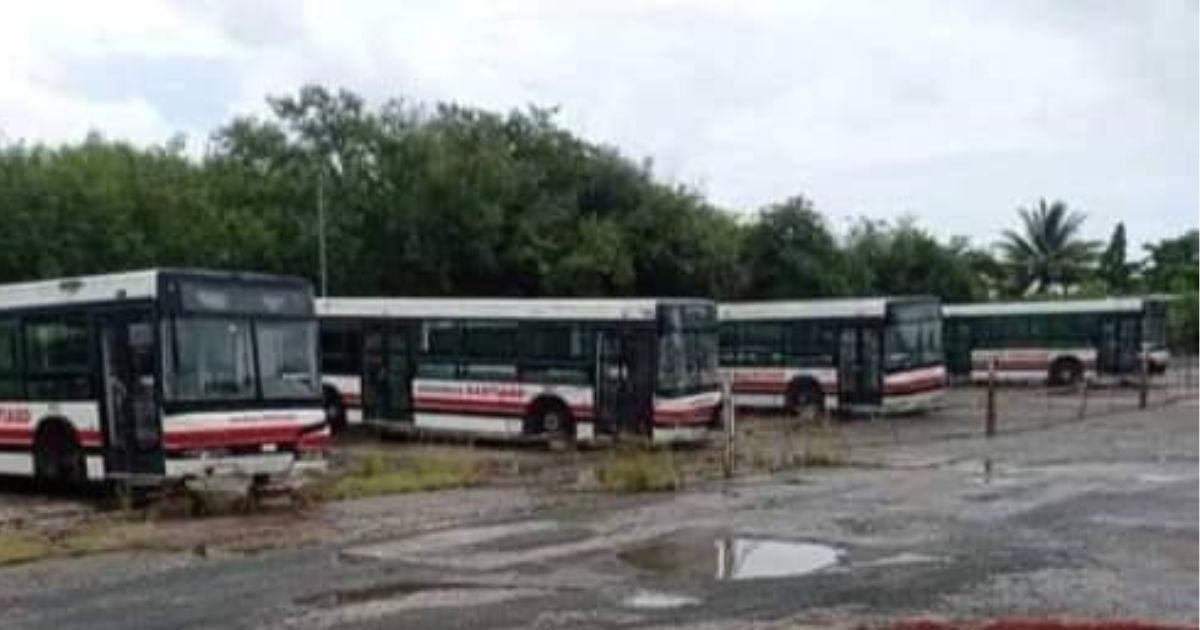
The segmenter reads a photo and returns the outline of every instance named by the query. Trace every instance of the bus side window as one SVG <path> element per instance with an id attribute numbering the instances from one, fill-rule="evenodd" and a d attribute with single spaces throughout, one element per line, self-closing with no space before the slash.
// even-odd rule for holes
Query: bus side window
<path id="1" fill-rule="evenodd" d="M 19 326 L 15 320 L 0 321 L 0 400 L 20 399 L 21 395 L 21 387 L 20 370 L 18 361 L 19 353 Z"/>
<path id="2" fill-rule="evenodd" d="M 37 399 L 84 399 L 92 396 L 89 342 L 90 337 L 87 322 L 80 318 L 58 318 L 27 322 L 25 326 L 25 355 L 31 397 Z"/>

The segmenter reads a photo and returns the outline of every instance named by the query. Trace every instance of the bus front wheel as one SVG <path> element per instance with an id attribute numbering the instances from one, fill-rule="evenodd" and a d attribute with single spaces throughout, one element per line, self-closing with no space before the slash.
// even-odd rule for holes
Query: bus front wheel
<path id="1" fill-rule="evenodd" d="M 88 481 L 84 453 L 73 431 L 60 423 L 53 422 L 42 427 L 39 431 L 35 440 L 34 453 L 34 477 L 38 485 L 54 489 L 78 488 Z"/>
<path id="2" fill-rule="evenodd" d="M 337 391 L 331 388 L 327 387 L 324 393 L 324 404 L 326 420 L 330 428 L 331 433 L 336 434 L 342 433 L 347 428 L 347 419 L 345 407 L 341 397 Z"/>

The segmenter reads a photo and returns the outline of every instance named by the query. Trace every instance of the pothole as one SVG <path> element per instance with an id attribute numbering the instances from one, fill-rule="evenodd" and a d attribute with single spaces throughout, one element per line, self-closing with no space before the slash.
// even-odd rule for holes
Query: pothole
<path id="1" fill-rule="evenodd" d="M 327 608 L 384 599 L 389 599 L 408 595 L 427 590 L 453 588 L 467 588 L 472 585 L 445 583 L 417 582 L 396 582 L 372 585 L 356 588 L 339 589 L 296 598 L 295 603 L 300 605 Z"/>

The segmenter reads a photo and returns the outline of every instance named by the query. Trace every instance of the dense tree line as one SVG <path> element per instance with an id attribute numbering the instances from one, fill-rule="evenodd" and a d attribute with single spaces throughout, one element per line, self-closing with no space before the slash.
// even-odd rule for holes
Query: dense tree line
<path id="1" fill-rule="evenodd" d="M 318 279 L 318 199 L 325 199 L 331 294 L 576 296 L 687 295 L 730 299 L 924 293 L 955 301 L 1044 294 L 1187 293 L 1180 336 L 1195 345 L 1196 231 L 1149 246 L 1145 261 L 1129 262 L 1122 225 L 1105 249 L 1078 236 L 1085 216 L 1056 201 L 1019 211 L 1019 230 L 1004 233 L 995 247 L 974 247 L 964 238 L 940 241 L 909 218 L 893 223 L 864 219 L 837 235 L 809 199 L 798 195 L 747 214 L 716 207 L 693 189 L 656 180 L 648 164 L 638 164 L 611 148 L 584 141 L 555 123 L 552 110 L 532 109 L 501 114 L 455 105 L 426 107 L 397 99 L 372 109 L 357 95 L 309 86 L 292 95 L 270 99 L 269 117 L 235 119 L 216 131 L 204 157 L 188 157 L 180 140 L 147 149 L 93 135 L 79 144 L 55 146 L 12 144 L 0 148 L 0 282 L 154 266 L 196 266 L 284 272 Z"/>

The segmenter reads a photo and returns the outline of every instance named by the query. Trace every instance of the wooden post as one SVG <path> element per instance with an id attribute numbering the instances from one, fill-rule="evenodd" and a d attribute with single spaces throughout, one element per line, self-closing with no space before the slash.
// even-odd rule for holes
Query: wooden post
<path id="1" fill-rule="evenodd" d="M 1081 402 L 1077 417 L 1081 419 L 1086 416 L 1088 403 L 1088 398 L 1090 386 L 1090 379 L 1084 378 L 1081 384 L 1082 390 Z"/>
<path id="2" fill-rule="evenodd" d="M 1147 408 L 1148 400 L 1148 388 L 1149 382 L 1148 373 L 1149 369 L 1148 362 L 1148 353 L 1143 349 L 1140 355 L 1139 364 L 1139 409 L 1143 410 Z"/>
<path id="3" fill-rule="evenodd" d="M 722 378 L 722 406 L 725 434 L 725 448 L 723 462 L 723 473 L 726 478 L 731 478 L 734 474 L 736 463 L 736 416 L 735 407 L 732 395 L 731 375 L 727 374 Z"/>
<path id="4" fill-rule="evenodd" d="M 997 360 L 994 356 L 989 361 L 988 383 L 987 396 L 987 404 L 985 422 L 985 436 L 990 437 L 995 436 L 996 424 L 996 403 L 995 399 Z"/>

